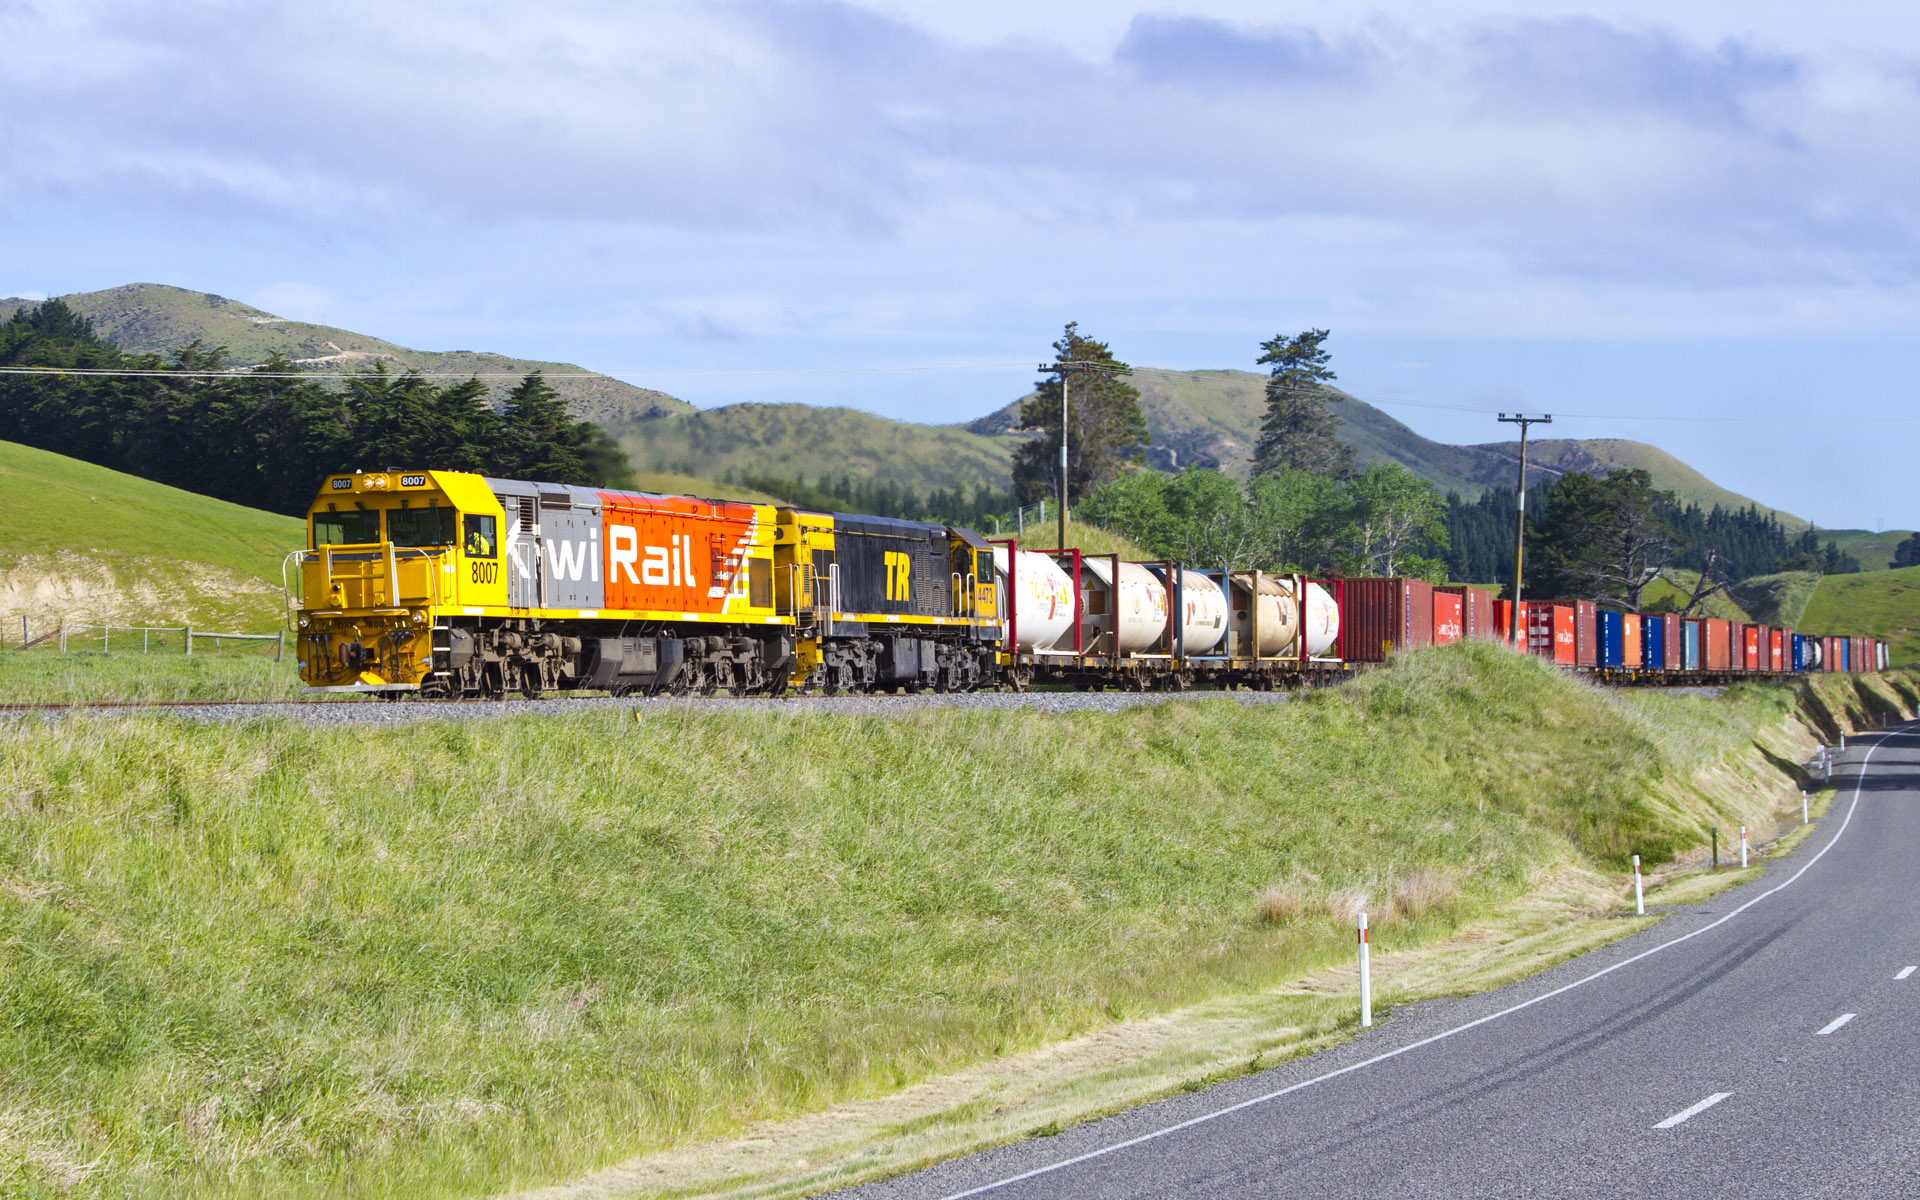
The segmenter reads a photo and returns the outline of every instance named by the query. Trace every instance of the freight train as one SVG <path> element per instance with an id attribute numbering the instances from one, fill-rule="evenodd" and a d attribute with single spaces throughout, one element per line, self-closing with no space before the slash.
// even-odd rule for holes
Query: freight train
<path id="1" fill-rule="evenodd" d="M 381 470 L 329 477 L 308 514 L 308 545 L 286 556 L 301 673 L 310 690 L 454 698 L 583 689 L 649 694 L 941 691 L 1054 684 L 1088 688 L 1292 687 L 1340 680 L 1397 650 L 1473 637 L 1503 638 L 1514 611 L 1489 590 L 1400 579 L 1323 579 L 1028 549 L 954 526 L 779 506 L 491 478 L 465 472 Z M 1611 682 L 1713 682 L 1747 675 L 1885 668 L 1886 644 L 1864 638 L 1817 638 L 1759 625 L 1602 611 L 1589 601 L 1525 602 L 1519 614 L 1526 650 Z"/>

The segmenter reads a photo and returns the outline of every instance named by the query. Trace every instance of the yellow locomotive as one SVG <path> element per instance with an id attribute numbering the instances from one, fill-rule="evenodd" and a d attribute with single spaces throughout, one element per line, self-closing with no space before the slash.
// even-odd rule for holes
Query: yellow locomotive
<path id="1" fill-rule="evenodd" d="M 465 472 L 389 470 L 336 475 L 325 482 L 308 515 L 308 546 L 288 557 L 298 574 L 298 643 L 302 677 L 313 690 L 459 697 L 588 687 L 615 692 L 777 694 L 791 687 L 855 691 L 883 688 L 970 690 L 994 679 L 999 635 L 990 549 L 978 535 L 952 526 L 752 504 L 491 478 Z"/>

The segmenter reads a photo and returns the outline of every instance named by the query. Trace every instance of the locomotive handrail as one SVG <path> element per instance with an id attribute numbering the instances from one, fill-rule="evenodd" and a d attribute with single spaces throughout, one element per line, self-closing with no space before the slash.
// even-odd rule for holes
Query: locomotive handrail
<path id="1" fill-rule="evenodd" d="M 301 558 L 303 566 L 306 560 L 305 556 L 314 552 L 304 548 L 289 551 L 283 558 L 281 566 L 283 597 L 287 600 L 285 619 L 288 630 L 295 628 L 293 613 L 299 611 L 304 602 L 304 589 L 298 603 L 295 602 L 293 591 L 290 585 L 287 570 L 289 563 L 296 557 Z"/>

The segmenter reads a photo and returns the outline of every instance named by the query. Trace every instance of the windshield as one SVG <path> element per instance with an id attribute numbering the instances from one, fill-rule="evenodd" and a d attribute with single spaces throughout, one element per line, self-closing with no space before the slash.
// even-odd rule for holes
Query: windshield
<path id="1" fill-rule="evenodd" d="M 389 540 L 397 547 L 432 547 L 450 545 L 455 542 L 456 512 L 452 508 L 390 509 L 387 516 Z"/>
<path id="2" fill-rule="evenodd" d="M 378 543 L 380 539 L 377 511 L 357 511 L 314 513 L 314 546 L 366 544 Z"/>

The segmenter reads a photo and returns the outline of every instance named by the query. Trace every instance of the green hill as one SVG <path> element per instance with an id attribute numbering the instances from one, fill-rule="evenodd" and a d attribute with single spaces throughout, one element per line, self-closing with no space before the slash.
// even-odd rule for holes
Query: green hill
<path id="1" fill-rule="evenodd" d="M 690 410 L 692 406 L 665 393 L 635 387 L 609 377 L 557 378 L 587 371 L 575 364 L 515 358 L 479 351 L 424 352 L 334 327 L 289 320 L 225 297 L 157 284 L 133 284 L 60 298 L 75 311 L 92 319 L 97 332 L 128 352 L 168 354 L 199 340 L 206 346 L 227 346 L 235 364 L 257 364 L 276 352 L 314 370 L 358 370 L 382 361 L 394 368 L 434 373 L 508 375 L 486 381 L 498 400 L 524 375 L 537 369 L 548 373 L 576 416 L 599 423 Z M 0 320 L 34 300 L 0 299 Z"/>
<path id="2" fill-rule="evenodd" d="M 794 404 L 742 404 L 666 415 L 614 428 L 636 470 L 717 479 L 731 470 L 737 475 L 816 480 L 823 474 L 892 480 L 922 492 L 985 483 L 1003 491 L 1008 485 L 1014 436 L 986 436 L 957 427 L 907 423 L 844 408 L 818 408 Z"/>
<path id="3" fill-rule="evenodd" d="M 1888 640 L 1895 665 L 1920 663 L 1920 567 L 1823 577 L 1807 604 L 1799 626 L 1803 632 L 1836 635 L 1868 635 Z"/>
<path id="4" fill-rule="evenodd" d="M 280 569 L 283 556 L 304 542 L 303 522 L 182 491 L 41 450 L 0 442 L 0 637 L 17 639 L 23 614 L 40 630 L 58 621 L 127 624 L 148 623 L 265 631 L 284 624 Z"/>

